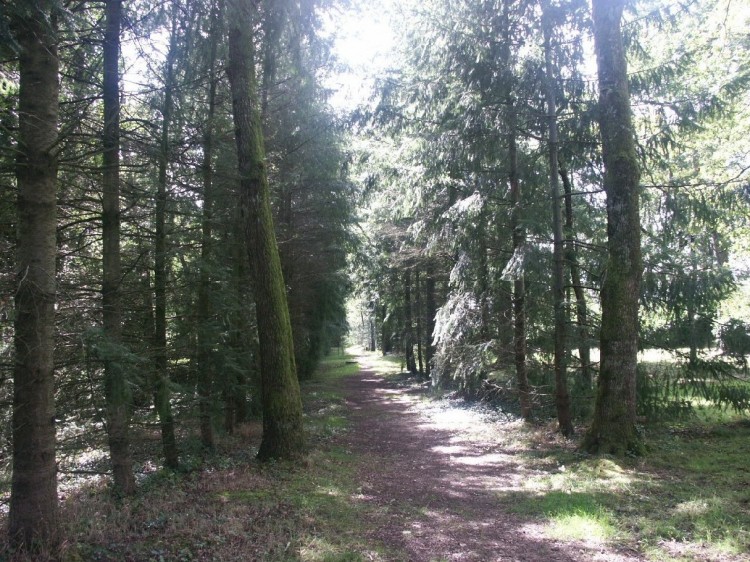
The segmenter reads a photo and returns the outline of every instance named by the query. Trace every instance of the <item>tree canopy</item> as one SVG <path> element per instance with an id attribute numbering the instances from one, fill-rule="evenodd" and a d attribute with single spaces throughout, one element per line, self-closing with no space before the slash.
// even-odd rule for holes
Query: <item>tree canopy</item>
<path id="1" fill-rule="evenodd" d="M 10 485 L 11 542 L 25 549 L 59 540 L 56 488 L 62 473 L 80 471 L 81 454 L 109 449 L 93 472 L 110 474 L 119 497 L 137 493 L 136 473 L 148 464 L 181 471 L 195 462 L 191 442 L 207 455 L 220 435 L 231 434 L 253 420 L 262 420 L 261 460 L 300 460 L 315 444 L 306 442 L 299 382 L 312 379 L 326 354 L 349 343 L 403 358 L 403 369 L 437 389 L 491 402 L 531 423 L 555 419 L 557 430 L 591 453 L 643 454 L 640 422 L 690 410 L 700 400 L 747 413 L 750 403 L 746 356 L 750 351 L 748 210 L 750 202 L 750 3 L 743 1 L 433 0 L 377 3 L 298 0 L 120 0 L 92 1 L 37 0 L 0 4 L 0 261 L 2 272 L 0 419 L 5 421 L 0 450 Z M 389 50 L 365 62 L 343 37 L 375 16 L 374 30 L 390 29 Z M 158 433 L 159 451 L 142 446 Z"/>

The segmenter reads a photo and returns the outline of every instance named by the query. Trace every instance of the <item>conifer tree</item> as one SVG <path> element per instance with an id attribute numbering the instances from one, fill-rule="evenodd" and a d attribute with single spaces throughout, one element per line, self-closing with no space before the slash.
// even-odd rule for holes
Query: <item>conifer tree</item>
<path id="1" fill-rule="evenodd" d="M 103 271 L 102 294 L 104 335 L 111 350 L 117 350 L 112 357 L 104 357 L 105 383 L 105 392 L 107 404 L 107 428 L 115 489 L 121 494 L 130 496 L 135 490 L 135 482 L 132 470 L 128 427 L 129 419 L 129 396 L 125 367 L 118 356 L 121 345 L 121 291 L 122 273 L 120 251 L 120 96 L 119 78 L 120 38 L 122 10 L 122 0 L 106 0 L 106 24 L 103 48 L 103 101 L 104 105 L 102 227 L 103 247 L 102 251 Z"/>
<path id="2" fill-rule="evenodd" d="M 599 120 L 605 169 L 604 186 L 607 198 L 608 261 L 601 292 L 602 320 L 600 339 L 601 360 L 593 422 L 583 441 L 583 448 L 590 452 L 622 455 L 627 452 L 641 452 L 642 446 L 636 428 L 636 375 L 638 344 L 638 313 L 642 270 L 640 241 L 639 192 L 640 173 L 632 123 L 626 59 L 621 29 L 624 0 L 593 0 L 594 35 L 598 69 L 599 93 Z"/>
<path id="3" fill-rule="evenodd" d="M 58 540 L 58 511 L 53 357 L 54 345 L 56 286 L 56 207 L 58 159 L 59 61 L 52 3 L 42 0 L 29 2 L 11 22 L 20 53 L 19 72 L 19 126 L 16 165 L 18 221 L 15 304 L 15 354 L 12 431 L 13 435 L 13 468 L 9 520 L 9 533 L 12 544 L 30 549 L 44 545 L 53 547 Z"/>
<path id="4" fill-rule="evenodd" d="M 259 459 L 273 459 L 296 458 L 302 453 L 304 441 L 303 437 L 301 400 L 295 365 L 293 342 L 285 287 L 271 213 L 270 198 L 256 77 L 254 64 L 256 59 L 252 33 L 254 16 L 252 3 L 248 0 L 231 0 L 229 14 L 229 54 L 228 69 L 231 87 L 240 183 L 240 202 L 252 273 L 260 345 L 261 395 L 263 422 L 263 435 L 258 454 Z"/>

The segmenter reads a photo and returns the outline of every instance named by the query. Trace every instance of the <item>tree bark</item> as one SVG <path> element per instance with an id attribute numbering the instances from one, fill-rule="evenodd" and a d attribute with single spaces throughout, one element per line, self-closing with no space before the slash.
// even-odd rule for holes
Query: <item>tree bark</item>
<path id="1" fill-rule="evenodd" d="M 125 367 L 122 360 L 122 324 L 120 286 L 122 277 L 120 247 L 120 114 L 119 66 L 122 7 L 121 0 L 106 0 L 106 26 L 103 47 L 103 95 L 104 115 L 103 138 L 103 182 L 102 237 L 103 280 L 102 285 L 104 336 L 111 350 L 104 359 L 105 394 L 107 406 L 107 430 L 115 491 L 121 495 L 132 495 L 135 491 L 135 481 L 132 467 L 129 434 L 130 400 Z"/>
<path id="2" fill-rule="evenodd" d="M 214 449 L 214 432 L 212 415 L 214 379 L 216 375 L 212 352 L 215 330 L 211 329 L 212 312 L 211 307 L 211 286 L 210 263 L 212 257 L 213 181 L 214 125 L 218 79 L 216 69 L 217 48 L 219 40 L 220 9 L 218 0 L 214 0 L 211 10 L 209 68 L 208 112 L 206 119 L 203 143 L 202 179 L 203 187 L 203 205 L 201 243 L 201 265 L 197 305 L 198 327 L 198 382 L 200 433 L 203 446 L 208 449 Z"/>
<path id="3" fill-rule="evenodd" d="M 560 175 L 564 190 L 566 215 L 565 226 L 566 248 L 566 259 L 570 271 L 571 281 L 576 300 L 576 320 L 579 340 L 578 344 L 579 356 L 581 364 L 581 373 L 579 379 L 579 385 L 585 400 L 588 400 L 593 381 L 591 371 L 590 347 L 588 339 L 588 331 L 587 327 L 588 317 L 588 311 L 586 297 L 582 284 L 575 243 L 572 197 L 572 186 L 567 169 L 561 168 Z M 590 414 L 590 406 L 588 406 L 586 410 Z"/>
<path id="4" fill-rule="evenodd" d="M 416 327 L 417 354 L 418 372 L 422 377 L 424 375 L 423 352 L 422 308 L 421 287 L 419 269 L 415 267 L 415 287 Z"/>
<path id="5" fill-rule="evenodd" d="M 588 452 L 622 455 L 628 452 L 642 453 L 643 447 L 636 430 L 636 382 L 639 292 L 642 269 L 640 240 L 639 187 L 640 173 L 635 145 L 629 98 L 626 58 L 620 29 L 624 0 L 593 0 L 594 34 L 598 68 L 599 96 L 599 117 L 605 173 L 604 184 L 607 200 L 608 261 L 601 292 L 602 315 L 601 340 L 601 360 L 593 422 L 581 445 Z"/>
<path id="6" fill-rule="evenodd" d="M 229 34 L 229 59 L 228 68 L 231 87 L 241 193 L 240 206 L 245 218 L 245 230 L 253 276 L 260 349 L 263 422 L 263 436 L 258 455 L 260 459 L 291 459 L 301 456 L 304 447 L 301 400 L 295 365 L 292 335 L 287 300 L 272 217 L 255 72 L 255 55 L 251 31 L 253 27 L 253 0 L 232 0 Z"/>
<path id="7" fill-rule="evenodd" d="M 426 338 L 425 353 L 425 376 L 430 377 L 435 350 L 433 343 L 433 335 L 435 324 L 435 317 L 437 313 L 437 308 L 435 294 L 436 289 L 434 268 L 431 265 L 426 272 L 425 287 L 424 291 L 425 295 L 425 334 Z"/>
<path id="8" fill-rule="evenodd" d="M 564 248 L 561 201 L 558 177 L 558 132 L 556 110 L 556 88 L 553 72 L 551 36 L 551 22 L 545 13 L 543 19 L 546 99 L 547 105 L 548 136 L 549 185 L 552 204 L 553 228 L 553 262 L 553 299 L 555 326 L 554 335 L 555 398 L 559 430 L 567 438 L 573 434 L 573 428 L 569 394 L 567 386 L 566 334 L 567 320 L 564 279 Z"/>
<path id="9" fill-rule="evenodd" d="M 403 290 L 403 336 L 402 336 L 404 356 L 407 370 L 411 373 L 416 374 L 417 370 L 414 352 L 413 319 L 411 297 L 411 272 L 407 267 L 404 272 L 403 281 L 404 285 Z"/>
<path id="10" fill-rule="evenodd" d="M 166 309 L 167 305 L 167 235 L 166 228 L 167 174 L 169 150 L 169 132 L 173 109 L 174 65 L 177 54 L 176 36 L 177 30 L 177 9 L 173 5 L 170 44 L 167 55 L 164 97 L 162 111 L 162 124 L 159 156 L 155 218 L 154 289 L 154 304 L 155 322 L 154 343 L 156 379 L 154 389 L 155 406 L 159 417 L 163 450 L 165 459 L 165 466 L 171 469 L 178 469 L 179 462 L 170 397 L 170 383 L 168 370 Z"/>
<path id="11" fill-rule="evenodd" d="M 255 332 L 255 327 L 251 325 L 250 316 L 243 305 L 248 288 L 249 271 L 248 273 L 247 247 L 244 237 L 244 229 L 239 212 L 235 212 L 232 221 L 231 239 L 232 275 L 232 288 L 235 300 L 228 318 L 229 345 L 236 357 L 240 368 L 227 370 L 223 379 L 224 417 L 224 426 L 227 433 L 232 435 L 236 424 L 246 421 L 249 407 L 247 394 L 250 378 L 255 382 L 257 378 L 257 353 L 251 334 Z M 252 399 L 253 403 L 258 402 L 254 392 Z M 260 383 L 252 388 L 259 389 Z"/>
<path id="12" fill-rule="evenodd" d="M 514 359 L 522 419 L 528 421 L 532 419 L 531 392 L 528 377 L 526 358 L 527 352 L 526 329 L 525 274 L 522 266 L 521 270 L 513 280 L 513 310 L 514 328 L 513 337 Z M 512 207 L 511 218 L 512 240 L 514 256 L 524 251 L 526 236 L 521 218 L 522 214 L 521 191 L 518 170 L 518 156 L 516 140 L 515 110 L 512 104 L 509 109 L 509 135 L 508 139 L 509 151 L 509 176 L 511 203 Z"/>
<path id="13" fill-rule="evenodd" d="M 18 192 L 18 218 L 15 306 L 15 355 L 12 429 L 13 441 L 13 462 L 9 522 L 10 541 L 13 545 L 32 549 L 37 546 L 55 547 L 58 541 L 58 509 L 55 447 L 54 367 L 53 363 L 56 289 L 55 285 L 57 156 L 59 91 L 58 80 L 59 63 L 56 38 L 50 22 L 48 3 L 36 1 L 25 10 L 30 16 L 13 22 L 20 51 L 19 72 L 19 130 L 16 165 Z"/>

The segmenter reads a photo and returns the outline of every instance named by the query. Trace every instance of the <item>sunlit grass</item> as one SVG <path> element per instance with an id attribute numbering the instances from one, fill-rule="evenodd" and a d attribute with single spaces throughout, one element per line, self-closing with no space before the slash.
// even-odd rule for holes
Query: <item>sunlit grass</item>
<path id="1" fill-rule="evenodd" d="M 592 540 L 598 542 L 604 542 L 609 540 L 615 536 L 617 532 L 609 516 L 602 514 L 578 513 L 568 513 L 551 517 L 546 534 L 552 538 L 561 539 Z"/>
<path id="2" fill-rule="evenodd" d="M 525 480 L 518 489 L 501 495 L 501 501 L 510 510 L 539 520 L 549 536 L 562 540 L 596 540 L 606 543 L 635 545 L 650 560 L 681 560 L 693 562 L 716 559 L 738 560 L 750 550 L 750 474 L 747 461 L 750 448 L 750 425 L 747 421 L 727 423 L 707 422 L 712 419 L 728 419 L 716 412 L 707 412 L 706 417 L 686 419 L 674 424 L 647 427 L 648 456 L 640 459 L 593 457 L 576 452 L 572 446 L 553 446 L 526 453 L 528 466 L 535 469 L 536 475 Z"/>
<path id="3" fill-rule="evenodd" d="M 386 376 L 391 376 L 403 374 L 405 367 L 403 357 L 396 355 L 382 355 L 380 351 L 371 352 L 354 348 L 349 351 L 356 353 L 363 369 L 374 372 L 379 375 Z"/>

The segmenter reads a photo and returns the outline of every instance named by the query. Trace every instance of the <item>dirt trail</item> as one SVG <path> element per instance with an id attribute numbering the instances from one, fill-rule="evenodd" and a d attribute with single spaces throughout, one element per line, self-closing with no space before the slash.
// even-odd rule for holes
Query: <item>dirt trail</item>
<path id="1" fill-rule="evenodd" d="M 595 541 L 560 542 L 543 535 L 541 522 L 528 520 L 505 511 L 500 498 L 504 492 L 522 490 L 522 483 L 530 474 L 518 456 L 519 449 L 509 435 L 515 422 L 488 420 L 475 410 L 439 406 L 419 401 L 424 389 L 385 378 L 367 369 L 367 357 L 360 357 L 363 371 L 346 381 L 345 394 L 353 428 L 343 439 L 345 445 L 365 460 L 360 469 L 361 492 L 357 501 L 371 502 L 380 514 L 370 524 L 372 538 L 406 554 L 405 561 L 577 561 L 581 560 L 622 561 L 643 559 L 633 552 L 617 552 Z"/>

